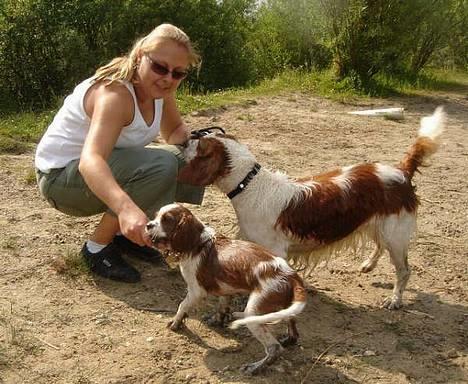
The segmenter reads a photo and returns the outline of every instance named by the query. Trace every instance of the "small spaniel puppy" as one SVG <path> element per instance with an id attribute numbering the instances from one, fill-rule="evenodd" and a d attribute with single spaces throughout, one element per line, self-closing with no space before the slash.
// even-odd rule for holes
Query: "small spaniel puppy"
<path id="1" fill-rule="evenodd" d="M 308 275 L 319 262 L 326 261 L 333 255 L 363 248 L 369 242 L 374 242 L 376 246 L 371 256 L 361 265 L 361 271 L 368 272 L 374 269 L 383 251 L 388 250 L 396 271 L 396 282 L 392 295 L 384 301 L 383 306 L 389 309 L 400 308 L 402 301 L 402 295 L 410 275 L 407 257 L 410 238 L 415 229 L 418 199 L 411 181 L 415 173 L 424 160 L 437 150 L 439 137 L 443 130 L 445 118 L 443 110 L 439 106 L 433 115 L 422 119 L 418 137 L 401 162 L 395 167 L 378 163 L 367 163 L 349 166 L 318 175 L 292 179 L 280 172 L 272 172 L 260 166 L 251 152 L 231 135 L 215 133 L 190 139 L 185 145 L 184 154 L 187 164 L 179 173 L 179 181 L 187 183 L 201 185 L 214 184 L 230 198 L 237 215 L 241 238 L 263 245 L 277 256 L 290 260 L 295 267 L 304 269 Z"/>
<path id="2" fill-rule="evenodd" d="M 281 351 L 283 346 L 293 344 L 297 341 L 298 334 L 294 317 L 303 311 L 306 303 L 306 293 L 302 280 L 284 259 L 276 257 L 264 248 L 253 243 L 216 236 L 213 229 L 204 225 L 186 208 L 179 204 L 171 204 L 161 208 L 154 219 L 147 224 L 147 232 L 151 238 L 154 246 L 161 250 L 167 250 L 175 254 L 183 277 L 188 286 L 188 294 L 179 306 L 175 316 L 168 325 L 171 330 L 177 330 L 189 311 L 193 307 L 209 294 L 222 297 L 238 294 L 250 294 L 244 312 L 232 314 L 239 319 L 230 324 L 233 329 L 245 324 L 251 332 L 264 346 L 267 355 L 262 360 L 243 366 L 242 370 L 253 375 L 267 365 L 274 361 Z M 288 334 L 280 343 L 267 328 L 267 324 L 281 321 L 288 320 Z M 221 321 L 229 310 L 227 300 L 220 300 L 219 316 Z"/>

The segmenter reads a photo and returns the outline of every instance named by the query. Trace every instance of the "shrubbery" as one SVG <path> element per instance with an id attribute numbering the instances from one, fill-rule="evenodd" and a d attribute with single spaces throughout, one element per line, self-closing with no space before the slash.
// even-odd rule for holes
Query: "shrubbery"
<path id="1" fill-rule="evenodd" d="M 251 0 L 0 0 L 0 108 L 15 107 L 45 107 L 69 91 L 78 82 L 113 57 L 125 54 L 134 41 L 162 22 L 171 22 L 185 30 L 202 53 L 203 63 L 199 74 L 192 74 L 186 83 L 189 88 L 198 92 L 241 86 L 274 76 L 286 68 L 321 69 L 334 65 L 338 77 L 350 79 L 355 86 L 365 87 L 376 73 L 415 74 L 428 64 L 433 57 L 440 66 L 454 65 L 467 69 L 467 2 L 463 0 L 411 0 L 269 0 L 260 2 Z"/>

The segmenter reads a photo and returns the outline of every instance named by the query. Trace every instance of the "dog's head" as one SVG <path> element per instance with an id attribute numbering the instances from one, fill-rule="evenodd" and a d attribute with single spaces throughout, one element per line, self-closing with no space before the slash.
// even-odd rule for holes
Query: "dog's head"
<path id="1" fill-rule="evenodd" d="M 234 166 L 232 159 L 236 159 L 236 164 L 243 159 L 255 160 L 253 156 L 246 147 L 237 141 L 233 136 L 219 133 L 213 133 L 199 138 L 192 138 L 187 142 L 183 152 L 186 164 L 179 172 L 178 178 L 179 182 L 195 185 L 205 186 L 214 183 L 230 174 Z"/>
<path id="2" fill-rule="evenodd" d="M 214 183 L 217 178 L 221 177 L 229 171 L 230 157 L 224 141 L 234 139 L 231 137 L 227 137 L 223 134 L 210 134 L 203 137 L 192 139 L 188 141 L 183 152 L 186 164 L 179 172 L 178 178 L 179 182 L 195 185 L 205 186 Z"/>
<path id="3" fill-rule="evenodd" d="M 185 254 L 188 254 L 199 248 L 202 242 L 201 236 L 205 227 L 188 209 L 179 204 L 170 204 L 161 208 L 156 215 L 155 219 L 147 223 L 146 230 L 151 239 L 154 246 L 162 250 L 167 250 Z"/>

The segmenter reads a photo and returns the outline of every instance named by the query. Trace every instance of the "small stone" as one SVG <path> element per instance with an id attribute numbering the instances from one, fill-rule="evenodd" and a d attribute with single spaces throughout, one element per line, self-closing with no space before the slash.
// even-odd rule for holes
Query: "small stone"
<path id="1" fill-rule="evenodd" d="M 154 341 L 154 337 L 150 336 L 151 337 L 147 337 L 146 340 L 147 342 L 151 342 Z"/>
<path id="2" fill-rule="evenodd" d="M 366 350 L 363 354 L 363 356 L 376 356 L 376 352 L 371 350 Z"/>
<path id="3" fill-rule="evenodd" d="M 447 357 L 451 359 L 455 359 L 455 358 L 459 357 L 458 352 L 454 349 L 452 349 L 447 352 Z"/>

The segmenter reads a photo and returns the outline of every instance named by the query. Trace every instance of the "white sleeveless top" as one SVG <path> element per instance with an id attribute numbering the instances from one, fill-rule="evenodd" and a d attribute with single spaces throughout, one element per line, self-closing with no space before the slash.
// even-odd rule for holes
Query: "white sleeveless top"
<path id="1" fill-rule="evenodd" d="M 45 173 L 49 173 L 51 169 L 63 168 L 71 161 L 79 158 L 90 126 L 90 120 L 84 109 L 84 97 L 89 88 L 94 84 L 93 78 L 89 78 L 77 85 L 72 93 L 66 97 L 63 105 L 58 112 L 37 146 L 35 157 L 35 167 Z M 130 82 L 122 81 L 132 95 L 134 102 L 134 117 L 132 122 L 123 128 L 114 148 L 143 147 L 155 139 L 159 132 L 162 113 L 163 99 L 157 99 L 154 103 L 154 118 L 152 124 L 148 126 L 142 115 L 138 106 L 134 88 Z"/>

